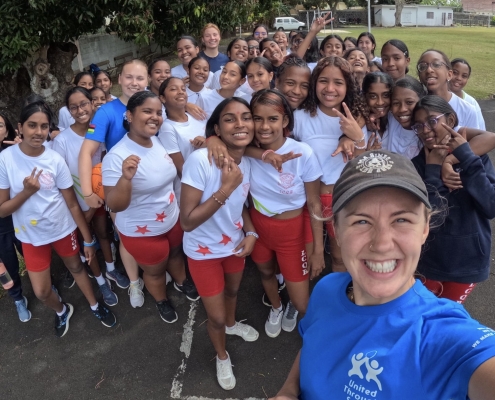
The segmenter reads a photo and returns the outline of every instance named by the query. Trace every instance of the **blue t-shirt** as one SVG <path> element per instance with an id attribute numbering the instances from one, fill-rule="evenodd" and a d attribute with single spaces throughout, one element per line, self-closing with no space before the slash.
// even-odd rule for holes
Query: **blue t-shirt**
<path id="1" fill-rule="evenodd" d="M 214 58 L 207 56 L 203 51 L 199 53 L 199 56 L 207 60 L 209 64 L 211 73 L 214 73 L 221 69 L 222 65 L 223 66 L 230 61 L 228 57 L 224 54 L 220 53 L 215 57 Z"/>
<path id="2" fill-rule="evenodd" d="M 480 324 L 469 316 L 463 306 L 449 300 L 436 298 L 417 280 L 413 287 L 402 296 L 386 304 L 374 306 L 357 306 L 347 298 L 346 289 L 351 280 L 349 273 L 334 273 L 323 278 L 316 286 L 311 296 L 306 315 L 299 324 L 299 330 L 303 340 L 300 363 L 300 377 L 301 399 L 308 400 L 326 399 L 338 400 L 342 399 L 381 400 L 397 399 L 406 400 L 430 399 L 441 400 L 466 400 L 469 380 L 478 366 L 495 355 L 495 331 Z"/>
<path id="3" fill-rule="evenodd" d="M 91 123 L 95 125 L 94 132 L 88 132 L 84 138 L 100 142 L 104 142 L 108 151 L 123 138 L 126 133 L 126 131 L 123 126 L 123 121 L 126 110 L 126 106 L 122 103 L 120 99 L 116 99 L 101 106 L 95 114 Z"/>

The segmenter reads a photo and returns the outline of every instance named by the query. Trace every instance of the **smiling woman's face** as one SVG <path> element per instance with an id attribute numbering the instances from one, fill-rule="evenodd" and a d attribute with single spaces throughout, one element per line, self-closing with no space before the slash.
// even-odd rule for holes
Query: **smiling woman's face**
<path id="1" fill-rule="evenodd" d="M 429 228 L 425 205 L 418 198 L 402 189 L 382 186 L 366 190 L 354 198 L 336 215 L 335 226 L 336 238 L 341 248 L 342 258 L 347 269 L 352 277 L 355 302 L 360 305 L 374 305 L 383 304 L 401 296 L 414 284 L 414 276 L 422 247 L 428 235 Z"/>

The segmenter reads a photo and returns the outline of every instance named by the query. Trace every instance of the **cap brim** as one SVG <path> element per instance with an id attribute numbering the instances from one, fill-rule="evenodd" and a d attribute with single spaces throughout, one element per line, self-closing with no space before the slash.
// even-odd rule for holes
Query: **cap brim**
<path id="1" fill-rule="evenodd" d="M 428 207 L 427 208 L 431 209 L 428 197 L 421 189 L 407 182 L 397 179 L 392 179 L 389 177 L 385 177 L 381 178 L 374 178 L 357 185 L 346 191 L 337 201 L 332 207 L 332 211 L 334 214 L 341 210 L 347 203 L 359 194 L 369 189 L 382 186 L 383 187 L 392 187 L 405 190 L 415 196 Z"/>

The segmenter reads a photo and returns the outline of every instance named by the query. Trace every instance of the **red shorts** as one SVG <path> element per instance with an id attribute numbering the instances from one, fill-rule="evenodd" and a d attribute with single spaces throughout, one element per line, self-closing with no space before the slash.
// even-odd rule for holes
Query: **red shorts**
<path id="1" fill-rule="evenodd" d="M 201 297 L 209 297 L 217 295 L 224 291 L 225 281 L 224 275 L 241 272 L 244 270 L 245 258 L 237 257 L 233 255 L 228 257 L 203 260 L 194 260 L 188 257 L 188 262 L 189 270 L 197 290 Z"/>
<path id="2" fill-rule="evenodd" d="M 249 210 L 252 222 L 255 227 L 259 237 L 255 244 L 251 257 L 255 263 L 264 263 L 276 258 L 280 267 L 281 272 L 285 279 L 290 282 L 300 282 L 309 279 L 307 257 L 304 240 L 304 217 L 302 213 L 298 216 L 293 218 L 282 220 L 268 217 L 260 213 L 253 208 Z"/>
<path id="3" fill-rule="evenodd" d="M 313 237 L 311 223 L 311 217 L 306 204 L 303 208 L 304 228 L 304 243 L 306 244 L 313 243 Z"/>
<path id="4" fill-rule="evenodd" d="M 120 238 L 125 248 L 134 258 L 138 264 L 147 266 L 158 264 L 168 258 L 170 249 L 181 245 L 183 238 L 183 231 L 178 220 L 171 230 L 158 236 L 136 237 L 132 237 L 126 236 L 120 232 L 119 233 Z"/>
<path id="5" fill-rule="evenodd" d="M 422 277 L 423 284 L 436 296 L 440 298 L 444 298 L 449 299 L 458 303 L 462 305 L 468 296 L 472 291 L 476 285 L 475 283 L 468 284 L 445 281 L 439 281 L 427 279 Z"/>
<path id="6" fill-rule="evenodd" d="M 52 247 L 60 257 L 69 257 L 79 253 L 79 245 L 78 243 L 77 228 L 67 236 L 52 243 L 39 246 L 34 246 L 28 243 L 22 243 L 22 249 L 24 254 L 24 258 L 27 270 L 33 272 L 40 272 L 44 271 L 50 267 L 51 261 Z"/>
<path id="7" fill-rule="evenodd" d="M 333 216 L 332 207 L 332 203 L 333 195 L 331 194 L 320 194 L 320 196 L 322 207 L 322 216 L 325 218 L 329 218 Z M 329 221 L 325 222 L 325 226 L 328 234 L 331 238 L 335 238 L 335 235 L 333 225 L 330 219 Z"/>

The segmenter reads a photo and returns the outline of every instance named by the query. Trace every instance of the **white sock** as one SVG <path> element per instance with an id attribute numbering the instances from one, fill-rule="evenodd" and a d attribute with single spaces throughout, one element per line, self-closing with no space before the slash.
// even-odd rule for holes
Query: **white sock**
<path id="1" fill-rule="evenodd" d="M 98 285 L 100 285 L 100 286 L 105 284 L 106 282 L 106 281 L 102 274 L 98 275 L 100 276 L 95 276 L 95 278 L 97 281 Z"/>
<path id="2" fill-rule="evenodd" d="M 284 278 L 282 274 L 276 274 L 276 278 L 277 278 L 279 284 L 282 284 L 284 282 Z"/>
<path id="3" fill-rule="evenodd" d="M 226 330 L 231 331 L 232 329 L 233 331 L 236 326 L 237 324 L 237 321 L 233 326 L 229 327 L 226 326 Z"/>
<path id="4" fill-rule="evenodd" d="M 84 263 L 86 262 L 86 259 L 84 255 L 80 254 L 81 261 Z"/>
<path id="5" fill-rule="evenodd" d="M 112 272 L 115 268 L 114 262 L 108 263 L 109 262 L 105 262 L 106 266 L 108 272 Z"/>
<path id="6" fill-rule="evenodd" d="M 133 285 L 139 285 L 140 281 L 139 283 L 139 279 L 135 281 L 130 281 L 130 284 Z"/>
<path id="7" fill-rule="evenodd" d="M 90 306 L 91 310 L 96 311 L 98 308 L 98 304 L 97 302 L 94 306 Z"/>
<path id="8" fill-rule="evenodd" d="M 278 308 L 276 308 L 272 306 L 272 309 L 276 311 L 280 311 L 278 312 L 282 311 L 283 307 L 282 303 L 281 306 Z"/>
<path id="9" fill-rule="evenodd" d="M 224 360 L 220 359 L 218 356 L 217 354 L 217 360 L 222 363 L 226 363 L 230 361 L 230 358 L 228 354 L 227 353 L 227 358 Z"/>
<path id="10" fill-rule="evenodd" d="M 67 309 L 65 304 L 63 304 L 63 310 L 59 313 L 58 311 L 57 314 L 58 316 L 62 316 L 66 311 Z"/>

